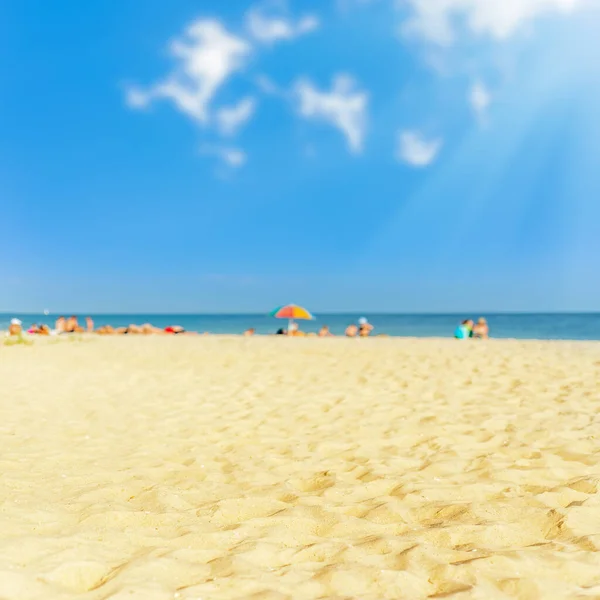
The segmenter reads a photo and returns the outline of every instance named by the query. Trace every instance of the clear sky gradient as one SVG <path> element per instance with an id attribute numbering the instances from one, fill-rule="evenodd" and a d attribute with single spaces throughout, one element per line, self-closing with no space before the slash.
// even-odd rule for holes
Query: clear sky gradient
<path id="1" fill-rule="evenodd" d="M 23 0 L 0 3 L 0 256 L 0 311 L 107 312 L 262 312 L 291 300 L 317 311 L 447 312 L 462 311 L 600 311 L 600 114 L 599 5 L 595 0 L 522 0 L 502 3 L 483 0 L 298 0 L 257 2 L 210 0 Z"/>

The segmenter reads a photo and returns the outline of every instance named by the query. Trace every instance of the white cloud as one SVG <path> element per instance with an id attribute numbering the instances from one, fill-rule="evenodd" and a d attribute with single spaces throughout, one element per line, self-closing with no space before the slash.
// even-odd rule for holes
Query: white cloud
<path id="1" fill-rule="evenodd" d="M 422 134 L 416 131 L 401 131 L 398 136 L 398 143 L 397 158 L 415 167 L 424 167 L 430 165 L 437 157 L 442 146 L 442 139 L 437 139 L 427 140 Z"/>
<path id="2" fill-rule="evenodd" d="M 353 78 L 347 75 L 339 75 L 334 78 L 331 92 L 321 92 L 308 80 L 301 80 L 296 83 L 294 91 L 299 103 L 299 111 L 304 118 L 320 120 L 328 123 L 339 129 L 346 137 L 349 147 L 354 153 L 362 150 L 367 124 L 367 116 L 368 94 L 364 91 L 358 90 L 356 83 Z"/>
<path id="3" fill-rule="evenodd" d="M 128 104 L 135 108 L 147 106 L 155 99 L 163 98 L 172 101 L 178 109 L 200 123 L 206 124 L 210 119 L 210 104 L 219 89 L 233 73 L 242 68 L 244 61 L 251 51 L 250 45 L 244 40 L 231 34 L 216 20 L 198 20 L 187 27 L 184 38 L 173 41 L 170 49 L 177 62 L 176 68 L 167 78 L 144 91 L 139 88 L 130 88 L 127 93 Z"/>
<path id="4" fill-rule="evenodd" d="M 237 104 L 230 107 L 224 107 L 218 110 L 216 114 L 217 122 L 220 130 L 223 135 L 233 135 L 251 118 L 255 111 L 256 103 L 254 99 L 250 97 L 246 97 Z"/>
<path id="5" fill-rule="evenodd" d="M 491 94 L 487 87 L 482 82 L 476 82 L 470 88 L 468 97 L 470 105 L 479 118 L 483 118 L 492 100 Z"/>
<path id="6" fill-rule="evenodd" d="M 247 154 L 242 150 L 238 148 L 232 147 L 215 146 L 205 145 L 200 150 L 202 154 L 216 157 L 218 158 L 232 168 L 238 168 L 243 166 L 247 161 Z"/>
<path id="7" fill-rule="evenodd" d="M 126 101 L 129 106 L 133 108 L 141 109 L 147 107 L 150 101 L 148 94 L 143 92 L 138 89 L 134 88 L 130 88 L 126 90 Z"/>
<path id="8" fill-rule="evenodd" d="M 264 94 L 278 96 L 285 96 L 285 91 L 283 90 L 267 76 L 262 74 L 255 77 L 255 83 Z"/>
<path id="9" fill-rule="evenodd" d="M 246 153 L 241 150 L 233 148 L 223 149 L 221 156 L 224 161 L 231 166 L 237 168 L 243 166 L 247 161 L 247 157 Z"/>
<path id="10" fill-rule="evenodd" d="M 497 39 L 504 39 L 510 37 L 523 25 L 539 16 L 554 13 L 569 13 L 584 5 L 589 0 L 404 0 L 412 8 L 412 14 L 405 26 L 405 31 L 442 45 L 451 44 L 454 40 L 456 22 L 462 20 L 473 33 L 492 36 Z"/>
<path id="11" fill-rule="evenodd" d="M 280 17 L 271 17 L 261 14 L 258 10 L 253 10 L 248 13 L 246 21 L 247 28 L 252 37 L 261 42 L 267 44 L 271 44 L 280 41 L 291 40 L 314 31 L 319 27 L 320 23 L 318 18 L 313 15 L 306 15 L 294 23 L 290 20 Z"/>

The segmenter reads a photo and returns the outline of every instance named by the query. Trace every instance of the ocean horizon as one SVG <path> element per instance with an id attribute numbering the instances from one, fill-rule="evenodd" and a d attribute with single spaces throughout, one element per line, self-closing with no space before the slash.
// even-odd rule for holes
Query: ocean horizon
<path id="1" fill-rule="evenodd" d="M 371 313 L 367 312 L 323 313 L 317 314 L 315 320 L 300 322 L 301 329 L 307 332 L 317 332 L 322 325 L 327 325 L 334 334 L 341 335 L 349 324 L 357 322 L 360 317 L 366 317 L 374 325 L 376 333 L 397 337 L 412 337 L 423 338 L 452 337 L 456 327 L 462 319 L 483 316 L 488 320 L 492 337 L 504 339 L 575 340 L 600 340 L 600 313 L 480 313 L 474 312 L 438 314 L 426 313 Z M 143 314 L 111 313 L 78 315 L 83 326 L 85 316 L 91 316 L 96 327 L 109 324 L 117 328 L 134 324 L 151 323 L 160 328 L 172 325 L 180 325 L 187 330 L 217 334 L 240 334 L 247 329 L 254 328 L 258 334 L 273 334 L 281 327 L 285 327 L 288 322 L 259 313 L 221 314 Z M 59 314 L 27 313 L 0 313 L 0 330 L 6 330 L 12 318 L 20 318 L 26 328 L 34 323 L 53 325 Z"/>

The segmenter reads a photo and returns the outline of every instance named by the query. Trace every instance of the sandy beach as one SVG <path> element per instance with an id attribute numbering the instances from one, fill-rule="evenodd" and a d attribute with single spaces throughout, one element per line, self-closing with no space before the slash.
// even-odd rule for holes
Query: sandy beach
<path id="1" fill-rule="evenodd" d="M 502 599 L 600 598 L 600 343 L 490 341 L 485 343 L 436 340 L 380 339 L 365 340 L 159 336 L 155 337 L 86 338 L 79 342 L 40 340 L 32 347 L 0 347 L 0 598 L 11 600 L 69 599 L 116 600 L 340 598 L 383 599 L 453 598 Z"/>

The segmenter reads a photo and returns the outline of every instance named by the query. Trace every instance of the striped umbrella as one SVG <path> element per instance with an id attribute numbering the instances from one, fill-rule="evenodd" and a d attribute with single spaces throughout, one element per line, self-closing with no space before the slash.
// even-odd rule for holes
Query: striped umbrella
<path id="1" fill-rule="evenodd" d="M 288 319 L 290 325 L 296 320 L 312 320 L 315 318 L 309 311 L 302 307 L 294 304 L 289 304 L 277 308 L 270 313 L 270 316 L 280 319 Z"/>

